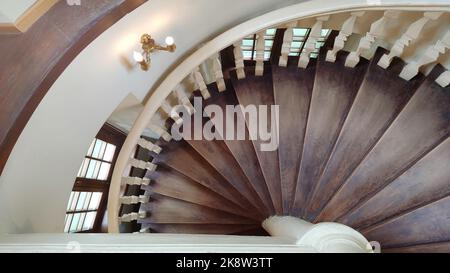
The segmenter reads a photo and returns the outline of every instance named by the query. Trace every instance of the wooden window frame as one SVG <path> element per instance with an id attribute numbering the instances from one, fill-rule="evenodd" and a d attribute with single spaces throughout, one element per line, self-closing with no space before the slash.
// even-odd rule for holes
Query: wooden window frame
<path id="1" fill-rule="evenodd" d="M 115 145 L 116 147 L 111 163 L 110 161 L 111 166 L 106 180 L 101 180 L 78 177 L 76 179 L 72 191 L 85 192 L 101 192 L 102 196 L 97 209 L 95 210 L 71 211 L 66 211 L 66 214 L 72 214 L 79 213 L 97 211 L 92 229 L 74 232 L 77 233 L 97 233 L 101 232 L 101 225 L 104 218 L 107 205 L 109 189 L 113 171 L 119 153 L 126 138 L 126 134 L 120 130 L 107 123 L 105 123 L 97 134 L 95 138 L 106 142 Z M 89 156 L 86 156 L 82 159 L 89 158 L 103 162 L 107 161 L 101 159 L 93 158 Z"/>

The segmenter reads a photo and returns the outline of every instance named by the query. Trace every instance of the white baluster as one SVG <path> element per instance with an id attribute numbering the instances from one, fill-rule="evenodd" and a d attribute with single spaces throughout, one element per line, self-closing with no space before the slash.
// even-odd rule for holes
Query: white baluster
<path id="1" fill-rule="evenodd" d="M 438 59 L 439 55 L 444 54 L 449 47 L 450 49 L 450 31 L 448 31 L 442 39 L 437 41 L 434 45 L 430 46 L 419 59 L 418 61 L 414 61 L 405 66 L 401 72 L 399 76 L 405 80 L 409 80 L 418 74 L 421 67 L 434 62 Z"/>
<path id="2" fill-rule="evenodd" d="M 359 63 L 361 54 L 366 51 L 370 49 L 374 42 L 376 38 L 381 37 L 385 31 L 386 26 L 390 19 L 396 19 L 400 13 L 400 11 L 392 10 L 384 11 L 384 15 L 378 20 L 371 25 L 370 30 L 366 35 L 366 36 L 361 39 L 358 47 L 356 51 L 350 53 L 347 57 L 345 64 L 346 67 L 355 67 Z"/>
<path id="3" fill-rule="evenodd" d="M 436 80 L 436 81 L 440 86 L 445 88 L 446 87 L 450 84 L 450 71 L 444 71 Z"/>
<path id="4" fill-rule="evenodd" d="M 189 114 L 191 115 L 195 113 L 195 110 L 188 97 L 184 91 L 182 89 L 180 85 L 177 85 L 175 89 L 175 94 L 178 99 L 179 103 L 183 105 Z"/>
<path id="5" fill-rule="evenodd" d="M 226 84 L 225 86 L 224 76 L 222 70 L 222 66 L 221 61 L 219 57 L 219 54 L 217 54 L 217 55 L 213 60 L 213 68 L 217 86 L 219 92 L 222 92 L 226 90 Z"/>
<path id="6" fill-rule="evenodd" d="M 158 154 L 162 151 L 162 148 L 143 138 L 142 138 L 138 140 L 138 145 L 148 150 Z"/>
<path id="7" fill-rule="evenodd" d="M 202 97 L 206 100 L 207 99 L 211 96 L 207 88 L 206 84 L 202 75 L 200 72 L 199 68 L 197 67 L 192 73 L 192 78 L 195 84 L 195 89 L 198 89 L 201 93 Z"/>
<path id="8" fill-rule="evenodd" d="M 135 221 L 139 219 L 143 219 L 146 218 L 146 212 L 142 212 L 136 213 L 137 212 L 133 212 L 131 213 L 125 214 L 120 217 L 119 220 L 122 222 L 128 222 Z"/>
<path id="9" fill-rule="evenodd" d="M 407 30 L 395 43 L 388 54 L 384 54 L 381 58 L 378 63 L 379 66 L 386 69 L 391 63 L 394 57 L 399 57 L 403 54 L 404 48 L 408 46 L 418 38 L 426 23 L 430 22 L 429 21 L 438 19 L 444 12 L 424 12 L 424 17 L 423 17 L 411 24 Z"/>
<path id="10" fill-rule="evenodd" d="M 258 76 L 262 76 L 264 72 L 264 59 L 265 39 L 264 40 L 266 31 L 264 30 L 257 33 L 257 36 L 255 50 L 256 54 L 255 58 L 256 62 L 255 69 L 255 75 Z"/>
<path id="11" fill-rule="evenodd" d="M 182 119 L 177 112 L 175 107 L 172 107 L 165 99 L 160 106 L 161 108 L 168 116 L 174 120 L 176 124 L 182 124 L 183 120 Z"/>
<path id="12" fill-rule="evenodd" d="M 233 45 L 234 47 L 234 51 L 233 49 L 235 61 L 235 65 L 237 77 L 238 79 L 242 79 L 245 78 L 244 61 L 241 45 L 242 41 L 239 41 Z"/>
<path id="13" fill-rule="evenodd" d="M 124 196 L 120 197 L 120 201 L 122 204 L 131 205 L 129 204 L 147 203 L 149 202 L 149 196 L 141 195 L 137 196 Z"/>
<path id="14" fill-rule="evenodd" d="M 156 166 L 158 165 L 153 164 L 153 163 L 140 160 L 134 158 L 130 158 L 130 160 L 129 162 L 132 167 L 143 169 L 148 169 L 146 170 L 152 171 L 156 170 Z"/>
<path id="15" fill-rule="evenodd" d="M 328 14 L 327 16 L 323 16 L 319 17 L 316 18 L 316 22 L 311 29 L 310 32 L 309 36 L 306 42 L 302 52 L 301 52 L 298 64 L 298 67 L 305 68 L 308 66 L 310 59 L 310 53 L 314 51 L 316 46 L 316 43 L 321 36 L 321 32 L 322 28 L 324 22 L 328 20 L 330 16 Z"/>
<path id="16" fill-rule="evenodd" d="M 355 25 L 355 23 L 358 17 L 362 17 L 365 13 L 366 12 L 352 12 L 350 17 L 344 22 L 340 31 L 337 37 L 335 38 L 334 45 L 333 49 L 329 50 L 327 53 L 326 57 L 326 61 L 331 62 L 335 62 L 336 60 L 336 56 L 339 51 L 343 49 L 348 38 L 353 32 Z"/>
<path id="17" fill-rule="evenodd" d="M 150 183 L 150 179 L 146 178 L 132 177 L 123 177 L 121 183 L 122 181 L 122 185 L 149 185 Z"/>
<path id="18" fill-rule="evenodd" d="M 297 24 L 297 22 L 292 22 L 287 24 L 287 28 L 285 32 L 284 31 L 283 42 L 281 48 L 281 54 L 279 60 L 279 66 L 286 67 L 287 65 L 288 57 L 290 52 L 293 39 L 293 29 Z"/>
<path id="19" fill-rule="evenodd" d="M 158 125 L 154 124 L 150 124 L 149 126 L 148 124 L 148 128 L 156 134 L 161 138 L 168 142 L 172 140 L 172 136 L 168 133 L 166 129 Z"/>

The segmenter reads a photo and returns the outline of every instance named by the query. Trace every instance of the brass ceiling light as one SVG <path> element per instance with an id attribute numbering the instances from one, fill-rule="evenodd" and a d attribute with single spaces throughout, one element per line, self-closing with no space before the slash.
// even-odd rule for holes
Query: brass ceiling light
<path id="1" fill-rule="evenodd" d="M 166 45 L 164 46 L 158 45 L 152 37 L 148 34 L 143 34 L 140 41 L 142 45 L 142 52 L 134 51 L 133 57 L 136 62 L 140 64 L 142 70 L 147 71 L 151 64 L 151 53 L 158 51 L 164 51 L 173 52 L 176 50 L 176 46 L 174 42 L 174 38 L 170 36 L 166 37 L 165 41 Z"/>

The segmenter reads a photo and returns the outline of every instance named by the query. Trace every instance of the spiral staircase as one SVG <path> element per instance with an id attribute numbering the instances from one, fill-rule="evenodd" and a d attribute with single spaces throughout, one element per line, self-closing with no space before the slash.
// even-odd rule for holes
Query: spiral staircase
<path id="1" fill-rule="evenodd" d="M 260 151 L 261 140 L 171 140 L 170 129 L 186 119 L 194 119 L 194 115 L 179 115 L 170 111 L 172 103 L 167 97 L 160 109 L 165 122 L 159 126 L 151 125 L 161 139 L 155 141 L 143 136 L 139 141 L 135 153 L 138 163 L 134 164 L 129 176 L 121 179 L 125 189 L 120 214 L 121 227 L 134 222 L 134 231 L 159 233 L 257 235 L 268 235 L 260 224 L 273 214 L 294 216 L 313 223 L 338 222 L 356 229 L 370 241 L 378 241 L 386 252 L 450 251 L 450 141 L 450 87 L 445 79 L 448 72 L 441 64 L 435 64 L 427 75 L 417 72 L 410 75 L 411 66 L 391 51 L 381 47 L 376 48 L 372 58 L 368 59 L 354 55 L 362 48 L 349 52 L 341 49 L 345 30 L 330 33 L 317 58 L 306 57 L 306 65 L 302 65 L 306 55 L 288 57 L 280 41 L 272 48 L 272 58 L 264 62 L 258 53 L 255 61 L 243 61 L 238 43 L 223 50 L 212 67 L 217 80 L 207 85 L 198 69 L 194 71 L 190 78 L 194 85 L 192 94 L 174 91 L 175 101 L 191 109 L 195 97 L 201 99 L 203 107 L 215 104 L 225 111 L 226 105 L 279 105 L 279 146 L 276 151 Z M 148 197 L 145 201 L 123 202 L 137 195 Z M 215 120 L 204 116 L 203 125 Z M 352 15 L 347 24 L 354 23 L 357 16 Z M 278 30 L 280 35 L 287 32 L 284 28 Z M 182 128 L 189 132 L 193 128 Z"/>

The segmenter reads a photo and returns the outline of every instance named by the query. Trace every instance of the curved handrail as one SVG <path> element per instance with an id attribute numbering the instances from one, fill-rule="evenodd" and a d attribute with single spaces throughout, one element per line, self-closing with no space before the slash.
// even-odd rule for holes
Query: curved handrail
<path id="1" fill-rule="evenodd" d="M 393 9 L 415 11 L 450 11 L 450 3 L 444 0 L 430 1 L 418 1 L 414 2 L 402 0 L 392 0 L 380 1 L 379 5 L 370 4 L 372 1 L 362 0 L 348 0 L 339 2 L 335 2 L 331 6 L 329 1 L 322 0 L 306 2 L 279 9 L 268 13 L 247 21 L 221 34 L 204 45 L 199 49 L 189 56 L 168 75 L 156 89 L 151 97 L 146 103 L 143 110 L 136 120 L 129 133 L 124 143 L 117 159 L 111 182 L 108 200 L 108 232 L 113 233 L 119 233 L 119 217 L 121 182 L 124 171 L 128 164 L 129 159 L 140 138 L 142 133 L 167 96 L 172 92 L 176 86 L 198 66 L 211 56 L 242 38 L 267 28 L 289 22 L 295 20 L 299 20 L 310 17 L 314 17 L 345 12 L 364 10 L 380 10 Z"/>

